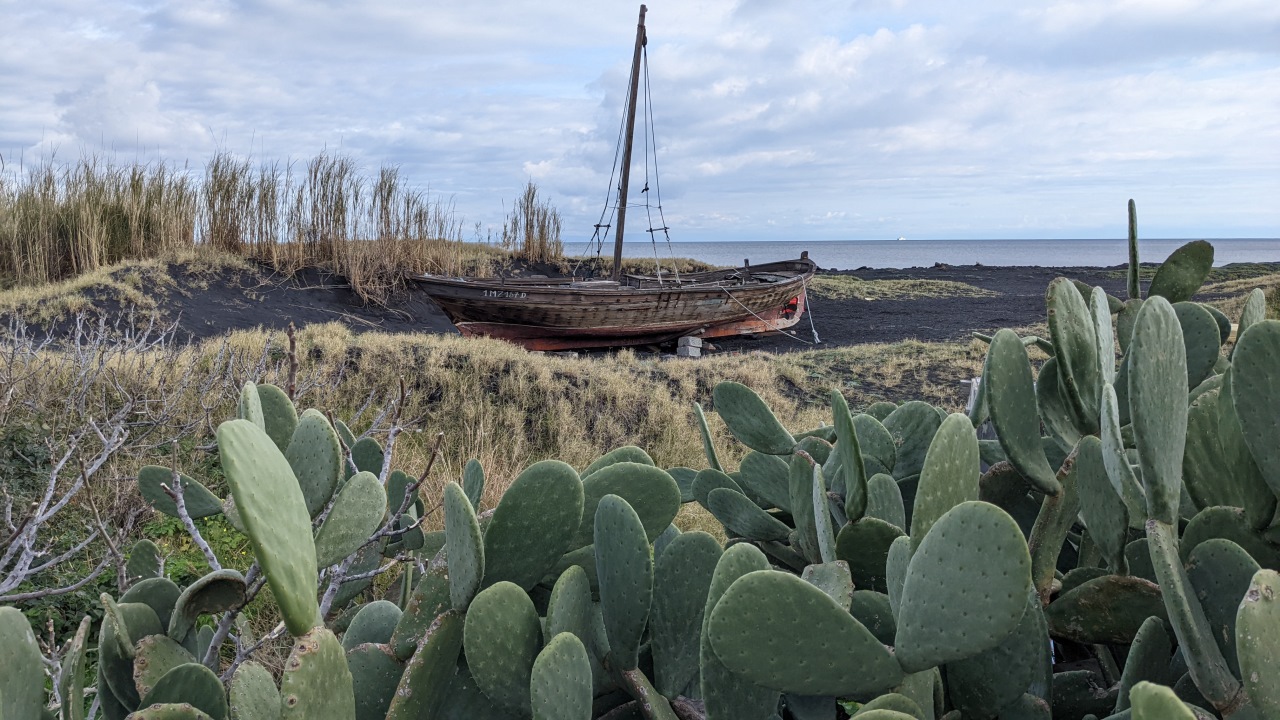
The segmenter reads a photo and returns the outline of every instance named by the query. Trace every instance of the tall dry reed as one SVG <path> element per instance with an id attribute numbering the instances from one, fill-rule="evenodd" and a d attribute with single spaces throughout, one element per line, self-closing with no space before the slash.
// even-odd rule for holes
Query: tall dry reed
<path id="1" fill-rule="evenodd" d="M 560 259 L 563 255 L 563 244 L 561 239 L 562 221 L 557 209 L 545 199 L 538 196 L 538 188 L 534 182 L 529 181 L 521 195 L 516 201 L 504 224 L 501 238 L 504 247 L 530 262 L 548 262 Z"/>
<path id="2" fill-rule="evenodd" d="M 202 245 L 262 261 L 286 271 L 318 266 L 345 277 L 366 300 L 380 300 L 401 283 L 405 273 L 424 272 L 452 275 L 488 275 L 502 250 L 463 241 L 463 222 L 451 199 L 409 185 L 395 166 L 382 166 L 374 176 L 366 176 L 352 158 L 324 152 L 303 164 L 270 162 L 255 165 L 249 160 L 222 151 L 210 158 L 200 174 L 187 166 L 142 162 L 122 163 L 89 155 L 67 165 L 50 158 L 33 167 L 11 166 L 0 169 L 0 285 L 36 285 L 64 279 L 124 260 L 152 258 Z M 540 201 L 528 207 L 545 215 L 547 203 Z M 559 217 L 551 208 L 558 248 Z"/>

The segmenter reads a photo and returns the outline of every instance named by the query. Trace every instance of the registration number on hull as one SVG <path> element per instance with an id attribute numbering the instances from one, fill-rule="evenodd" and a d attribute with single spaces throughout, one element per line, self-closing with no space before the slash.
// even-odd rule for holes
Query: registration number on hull
<path id="1" fill-rule="evenodd" d="M 483 296 L 487 298 L 518 299 L 527 299 L 528 293 L 524 292 L 497 290 L 483 290 Z"/>

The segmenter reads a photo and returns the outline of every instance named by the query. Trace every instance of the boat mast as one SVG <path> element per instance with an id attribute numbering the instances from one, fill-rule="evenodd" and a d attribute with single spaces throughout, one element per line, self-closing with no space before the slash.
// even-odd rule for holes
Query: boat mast
<path id="1" fill-rule="evenodd" d="M 632 153 L 641 59 L 643 49 L 647 41 L 644 22 L 647 9 L 642 3 L 639 13 L 639 18 L 630 79 L 628 111 L 622 159 L 621 180 L 618 198 L 619 208 L 614 250 L 612 280 L 619 282 L 621 278 L 621 263 L 630 169 Z"/>

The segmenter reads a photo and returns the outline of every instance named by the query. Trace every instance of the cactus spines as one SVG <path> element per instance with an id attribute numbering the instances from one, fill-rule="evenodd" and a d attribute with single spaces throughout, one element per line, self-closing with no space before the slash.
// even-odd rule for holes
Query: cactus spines
<path id="1" fill-rule="evenodd" d="M 445 717 L 444 710 L 448 696 L 447 691 L 459 670 L 458 661 L 471 620 L 469 612 L 466 619 L 455 610 L 448 610 L 435 619 L 421 639 L 400 680 L 386 715 L 386 720 L 440 720 Z M 520 657 L 505 658 L 515 664 L 510 666 L 514 676 L 489 678 L 488 685 L 495 693 L 507 698 L 518 707 L 529 708 L 528 673 L 532 663 L 537 641 L 535 633 L 533 645 L 528 644 L 527 623 L 520 623 L 524 630 L 519 639 L 496 638 L 502 642 L 514 641 L 520 648 Z M 502 670 L 493 664 L 503 662 L 501 646 L 489 646 L 482 641 L 475 651 L 479 664 L 489 670 Z M 489 593 L 494 597 L 513 591 L 528 600 L 523 591 L 511 583 L 501 583 L 480 592 L 473 604 Z M 474 674 L 476 663 L 471 663 L 472 655 L 468 653 L 468 665 Z M 487 692 L 487 696 L 498 704 L 503 704 Z M 518 696 L 523 691 L 523 704 Z M 533 626 L 536 633 L 536 613 Z"/>
<path id="2" fill-rule="evenodd" d="M 1012 330 L 1001 329 L 993 338 L 988 354 L 988 375 L 985 382 L 991 418 L 1010 463 L 1038 489 L 1050 495 L 1059 495 L 1061 487 L 1046 458 L 1039 434 L 1039 420 L 1036 408 L 1034 382 L 1030 362 L 1024 346 Z"/>
<path id="3" fill-rule="evenodd" d="M 840 696 L 883 692 L 902 681 L 902 671 L 884 646 L 863 626 L 821 590 L 792 575 L 770 571 L 756 571 L 737 579 L 715 606 L 707 629 L 714 651 L 727 668 L 760 685 L 795 694 Z M 768 643 L 773 652 L 760 653 L 761 643 Z M 855 673 L 846 672 L 852 666 L 860 669 Z"/>
<path id="4" fill-rule="evenodd" d="M 527 594 L 518 585 L 503 581 L 484 589 L 474 598 L 465 616 L 463 635 L 463 643 L 469 667 L 478 686 L 494 703 L 524 715 L 530 712 L 529 681 L 533 663 L 541 645 L 541 630 L 537 612 Z"/>
<path id="5" fill-rule="evenodd" d="M 39 718 L 43 707 L 44 693 L 44 676 L 42 658 L 35 636 L 25 615 L 13 606 L 1 606 L 0 611 L 0 718 Z"/>
<path id="6" fill-rule="evenodd" d="M 715 408 L 734 436 L 747 447 L 762 453 L 777 455 L 789 455 L 796 442 L 790 433 L 784 428 L 761 398 L 750 388 L 739 383 L 726 381 L 717 384 L 713 390 Z"/>
<path id="7" fill-rule="evenodd" d="M 532 667 L 530 686 L 533 720 L 590 720 L 592 713 L 592 672 L 586 648 L 577 636 L 566 632 L 555 636 L 538 655 Z"/>
<path id="8" fill-rule="evenodd" d="M 315 627 L 304 635 L 294 638 L 293 647 L 284 669 L 280 685 L 281 705 L 281 720 L 301 719 L 312 720 L 350 720 L 355 715 L 355 701 L 353 681 L 341 644 L 333 633 L 324 627 Z"/>
<path id="9" fill-rule="evenodd" d="M 898 628 L 895 646 L 899 662 L 906 673 L 917 672 L 990 649 L 1005 639 L 1018 626 L 1026 606 L 1026 593 L 1031 584 L 1031 560 L 1024 537 L 1016 522 L 997 506 L 971 500 L 958 505 L 939 518 L 911 557 L 907 568 L 897 620 Z"/>
<path id="10" fill-rule="evenodd" d="M 172 468 L 153 465 L 146 465 L 139 470 L 137 480 L 139 490 L 146 502 L 156 510 L 172 517 L 178 517 L 176 502 L 164 490 L 163 486 L 171 487 L 174 483 Z M 223 512 L 221 501 L 196 480 L 180 473 L 179 479 L 183 492 L 184 504 L 189 516 L 195 519 L 216 515 Z"/>
<path id="11" fill-rule="evenodd" d="M 386 513 L 388 498 L 385 490 L 374 473 L 366 471 L 361 471 L 352 476 L 341 488 L 328 513 L 316 534 L 314 542 L 318 568 L 324 568 L 336 564 L 361 548 L 381 525 Z"/>
<path id="12" fill-rule="evenodd" d="M 1129 401 L 1135 442 L 1139 455 L 1142 479 L 1147 496 L 1148 516 L 1167 524 L 1176 522 L 1180 500 L 1181 464 L 1184 453 L 1187 424 L 1186 356 L 1181 327 L 1172 306 L 1162 296 L 1147 299 L 1137 318 L 1129 352 Z"/>
<path id="13" fill-rule="evenodd" d="M 263 569 L 290 633 L 296 637 L 304 635 L 319 622 L 319 609 L 317 601 L 318 572 L 308 507 L 289 463 L 262 430 L 245 420 L 231 420 L 219 426 L 217 436 L 223 468 L 256 557 Z M 305 412 L 298 432 L 309 423 Z"/>
<path id="14" fill-rule="evenodd" d="M 347 466 L 337 434 L 325 416 L 316 409 L 307 409 L 300 417 L 284 456 L 292 471 L 296 476 L 295 485 L 300 488 L 310 518 L 318 515 L 332 496 L 342 478 L 346 477 Z M 237 509 L 242 510 L 241 503 L 237 498 Z"/>
<path id="15" fill-rule="evenodd" d="M 237 668 L 231 679 L 228 695 L 228 701 L 230 720 L 279 720 L 281 703 L 279 692 L 269 671 L 262 665 L 254 661 L 247 661 Z"/>

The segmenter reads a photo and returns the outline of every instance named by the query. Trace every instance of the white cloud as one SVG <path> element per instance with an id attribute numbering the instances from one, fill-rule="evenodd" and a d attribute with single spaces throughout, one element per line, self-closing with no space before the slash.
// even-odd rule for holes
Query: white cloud
<path id="1" fill-rule="evenodd" d="M 1149 235 L 1280 235 L 1280 125 L 1280 6 L 1269 0 L 1078 0 L 1033 4 L 1004 0 L 958 5 L 940 0 L 815 0 L 801 4 L 745 0 L 697 0 L 649 7 L 649 58 L 664 202 L 675 239 L 918 237 L 1120 234 L 1125 199 L 1138 198 Z M 163 0 L 126 4 L 63 0 L 29 4 L 0 0 L 0 151 L 5 155 L 114 149 L 130 156 L 139 150 L 197 164 L 218 147 L 268 160 L 309 157 L 324 149 L 351 153 L 368 168 L 395 163 L 414 182 L 453 197 L 467 222 L 500 223 L 503 207 L 531 177 L 566 215 L 566 235 L 587 237 L 608 183 L 637 15 L 631 3 L 522 2 L 440 3 L 273 0 Z"/>

